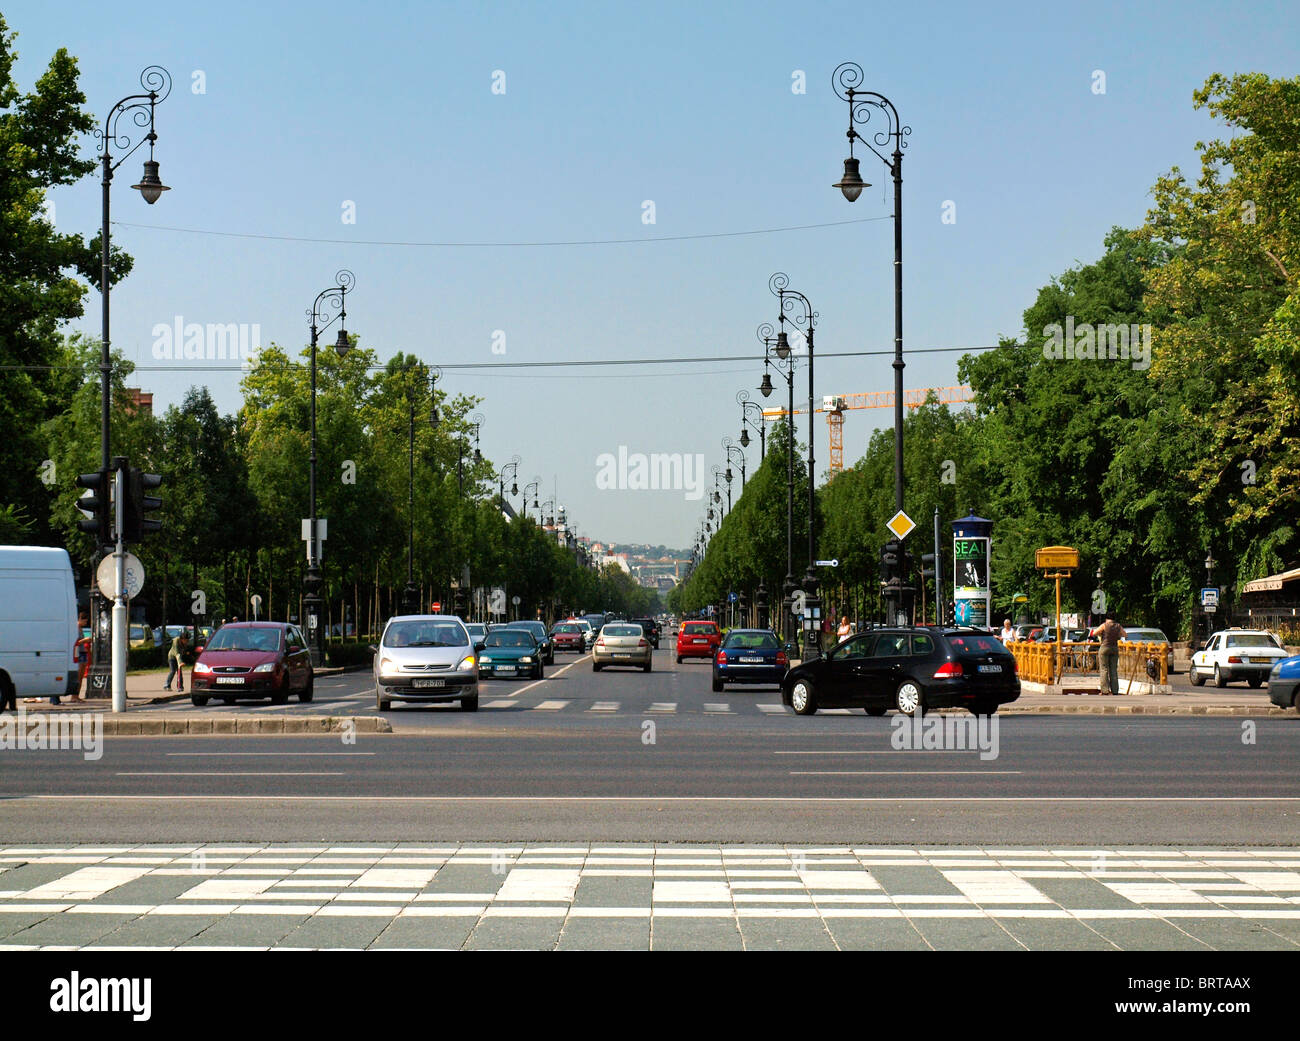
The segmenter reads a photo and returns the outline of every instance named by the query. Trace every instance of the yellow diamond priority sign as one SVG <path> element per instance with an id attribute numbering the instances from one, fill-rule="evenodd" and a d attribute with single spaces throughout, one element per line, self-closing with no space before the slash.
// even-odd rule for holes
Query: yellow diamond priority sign
<path id="1" fill-rule="evenodd" d="M 887 526 L 892 533 L 899 539 L 904 539 L 916 526 L 915 522 L 904 512 L 900 510 L 887 522 Z"/>

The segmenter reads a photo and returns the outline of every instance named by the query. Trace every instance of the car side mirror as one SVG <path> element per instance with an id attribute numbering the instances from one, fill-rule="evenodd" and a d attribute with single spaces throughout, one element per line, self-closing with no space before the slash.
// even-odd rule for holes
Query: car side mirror
<path id="1" fill-rule="evenodd" d="M 378 649 L 376 645 L 372 644 L 369 644 L 368 647 L 369 650 L 372 654 L 377 653 Z"/>

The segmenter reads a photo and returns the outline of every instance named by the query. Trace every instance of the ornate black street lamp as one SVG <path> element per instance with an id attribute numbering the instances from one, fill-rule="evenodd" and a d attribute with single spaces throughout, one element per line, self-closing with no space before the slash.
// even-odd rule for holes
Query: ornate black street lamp
<path id="1" fill-rule="evenodd" d="M 464 464 L 469 445 L 469 441 L 472 437 L 473 449 L 473 463 L 478 464 L 482 458 L 480 448 L 480 430 L 485 418 L 481 413 L 475 412 L 468 417 L 469 421 L 467 425 L 473 432 L 469 437 L 459 439 L 458 444 L 459 451 L 458 462 L 458 488 L 463 494 L 464 486 Z"/>
<path id="2" fill-rule="evenodd" d="M 748 390 L 742 389 L 736 394 L 736 400 L 742 407 L 742 428 L 739 442 L 742 447 L 748 447 L 750 442 L 749 431 L 752 427 L 752 421 L 747 418 L 751 409 L 757 414 L 757 430 L 759 434 L 761 447 L 760 460 L 765 460 L 765 425 L 761 405 L 750 400 Z"/>
<path id="3" fill-rule="evenodd" d="M 420 394 L 415 393 L 413 386 L 408 382 L 405 392 L 409 409 L 408 436 L 408 573 L 404 596 L 404 614 L 418 613 L 420 607 L 418 593 L 414 580 L 413 567 L 414 515 L 414 459 L 415 437 L 415 413 L 417 404 L 423 400 L 423 381 L 421 381 Z M 439 419 L 436 403 L 436 384 L 442 377 L 442 369 L 433 365 L 430 369 L 429 395 L 430 405 L 428 420 L 430 429 L 436 429 Z"/>
<path id="4" fill-rule="evenodd" d="M 787 642 L 791 639 L 791 622 L 793 614 L 793 595 L 796 585 L 793 573 L 793 475 L 794 443 L 794 417 L 793 390 L 794 361 L 788 341 L 781 343 L 771 323 L 763 323 L 758 326 L 757 335 L 765 347 L 764 376 L 759 388 L 764 397 L 769 397 L 774 390 L 768 366 L 776 366 L 779 372 L 784 370 L 788 391 L 787 430 L 788 436 L 787 469 L 787 571 L 782 587 L 783 620 L 782 626 Z M 774 352 L 778 360 L 773 362 L 771 356 Z"/>
<path id="5" fill-rule="evenodd" d="M 518 495 L 517 473 L 521 458 L 517 454 L 512 457 L 511 461 L 505 464 L 497 475 L 497 481 L 499 488 L 499 508 L 504 514 L 505 508 L 505 486 L 508 479 L 511 483 L 511 496 Z"/>
<path id="6" fill-rule="evenodd" d="M 314 668 L 324 664 L 324 630 L 320 592 L 322 581 L 320 566 L 320 542 L 318 538 L 317 493 L 317 350 L 319 333 L 338 319 L 340 327 L 334 346 L 340 359 L 352 348 L 346 329 L 345 295 L 354 287 L 355 277 L 351 271 L 344 269 L 336 273 L 334 285 L 318 293 L 308 313 L 310 324 L 310 453 L 309 468 L 310 510 L 308 532 L 308 567 L 303 581 L 304 593 L 303 602 L 308 632 L 307 636 Z M 327 303 L 339 313 L 328 317 L 321 309 Z"/>
<path id="7" fill-rule="evenodd" d="M 893 364 L 895 379 L 895 485 L 896 509 L 903 510 L 904 496 L 903 453 L 903 369 L 902 278 L 902 153 L 912 129 L 903 125 L 892 102 L 879 93 L 855 89 L 864 80 L 864 72 L 857 63 L 845 62 L 835 69 L 832 79 L 836 95 L 848 103 L 850 156 L 845 160 L 843 178 L 833 186 L 839 188 L 849 202 L 855 201 L 868 184 L 862 180 L 859 170 L 859 160 L 853 156 L 854 141 L 860 141 L 881 159 L 892 174 L 894 186 L 894 246 L 895 356 Z M 856 131 L 855 124 L 867 125 L 874 107 L 882 112 L 886 122 L 885 128 L 873 134 L 875 145 L 886 148 L 892 136 L 894 147 L 889 159 Z"/>
<path id="8" fill-rule="evenodd" d="M 110 435 L 112 364 L 110 345 L 110 294 L 112 281 L 110 267 L 110 192 L 114 171 L 142 145 L 148 142 L 149 158 L 145 160 L 141 181 L 133 186 L 150 206 L 168 189 L 159 178 L 159 164 L 153 157 L 156 105 L 168 97 L 172 83 L 170 74 L 161 66 L 148 66 L 142 72 L 139 80 L 145 92 L 124 97 L 111 108 L 102 128 L 94 128 L 93 135 L 102 147 L 99 155 L 102 171 L 101 280 L 101 471 L 108 472 L 112 463 Z M 106 641 L 107 630 L 101 622 L 100 595 L 95 583 L 90 583 L 92 632 L 94 638 L 93 665 L 104 666 L 108 657 Z M 130 112 L 133 126 L 148 130 L 133 144 L 130 136 L 119 129 L 119 120 Z M 101 547 L 110 543 L 110 531 L 99 531 L 96 558 Z M 112 148 L 124 149 L 122 155 L 114 161 Z"/>
<path id="9" fill-rule="evenodd" d="M 722 444 L 727 454 L 728 466 L 728 482 L 730 482 L 730 467 L 732 462 L 738 459 L 741 475 L 741 494 L 743 495 L 746 479 L 746 459 L 743 450 L 728 437 L 723 439 Z"/>
<path id="10" fill-rule="evenodd" d="M 540 489 L 540 477 L 535 477 L 532 481 L 525 486 L 523 494 L 524 501 L 523 506 L 525 518 L 528 514 L 528 502 L 531 494 L 534 509 L 539 509 L 539 523 L 540 521 L 540 509 L 537 499 Z"/>

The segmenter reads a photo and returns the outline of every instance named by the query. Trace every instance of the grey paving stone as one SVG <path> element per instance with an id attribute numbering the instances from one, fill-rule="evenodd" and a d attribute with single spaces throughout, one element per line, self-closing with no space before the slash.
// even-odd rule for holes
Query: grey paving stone
<path id="1" fill-rule="evenodd" d="M 650 877 L 631 877 L 583 876 L 579 884 L 573 901 L 575 906 L 632 907 L 650 907 L 653 881 Z"/>
<path id="2" fill-rule="evenodd" d="M 866 868 L 883 887 L 886 892 L 892 894 L 923 895 L 960 895 L 960 890 L 955 886 L 936 868 L 923 865 L 915 866 L 870 866 Z"/>
<path id="3" fill-rule="evenodd" d="M 912 918 L 913 925 L 922 934 L 929 945 L 936 950 L 1023 950 L 1024 946 L 1005 931 L 994 919 L 973 918 Z"/>
<path id="4" fill-rule="evenodd" d="M 1094 878 L 1032 878 L 1026 880 L 1041 892 L 1064 907 L 1072 909 L 1099 909 L 1132 908 L 1139 906 Z"/>
<path id="5" fill-rule="evenodd" d="M 743 950 L 743 939 L 736 921 L 733 917 L 686 918 L 656 916 L 652 921 L 651 944 L 652 950 Z"/>
<path id="6" fill-rule="evenodd" d="M 566 921 L 557 946 L 557 950 L 627 950 L 644 951 L 650 949 L 650 922 L 648 916 L 640 918 L 579 918 L 571 917 Z"/>
<path id="7" fill-rule="evenodd" d="M 999 918 L 1000 924 L 1028 949 L 1040 951 L 1073 950 L 1117 950 L 1116 946 L 1087 925 L 1072 919 Z"/>
<path id="8" fill-rule="evenodd" d="M 319 948 L 366 948 L 391 924 L 391 916 L 324 916 L 316 915 L 306 920 L 297 928 L 282 938 L 277 946 Z"/>
<path id="9" fill-rule="evenodd" d="M 12 912 L 8 913 L 0 913 L 0 941 L 9 942 L 7 937 L 24 930 L 52 916 L 49 912 Z"/>
<path id="10" fill-rule="evenodd" d="M 456 950 L 462 948 L 478 921 L 478 915 L 452 916 L 397 918 L 371 943 L 371 949 L 400 948 L 427 948 Z"/>
<path id="11" fill-rule="evenodd" d="M 96 942 L 103 945 L 120 946 L 179 946 L 220 920 L 220 916 L 206 915 L 149 915 L 139 917 L 100 937 Z"/>
<path id="12" fill-rule="evenodd" d="M 1193 938 L 1167 922 L 1156 919 L 1096 919 L 1091 922 L 1094 929 L 1124 950 L 1208 950 L 1210 945 Z"/>
<path id="13" fill-rule="evenodd" d="M 1296 950 L 1297 943 L 1268 930 L 1268 922 L 1243 919 L 1179 919 L 1178 927 L 1217 950 Z"/>
<path id="14" fill-rule="evenodd" d="M 158 905 L 171 903 L 181 894 L 197 886 L 209 876 L 194 874 L 183 876 L 144 876 L 109 890 L 88 903 L 131 904 L 149 904 Z"/>
<path id="15" fill-rule="evenodd" d="M 836 943 L 819 918 L 762 918 L 744 917 L 739 920 L 739 926 L 745 950 L 836 950 Z"/>
<path id="16" fill-rule="evenodd" d="M 540 918 L 530 917 L 497 917 L 481 919 L 465 943 L 465 949 L 494 950 L 552 950 L 557 944 L 566 916 L 561 912 L 554 915 Z"/>
<path id="17" fill-rule="evenodd" d="M 925 950 L 930 949 L 924 938 L 909 921 L 896 919 L 828 918 L 825 923 L 840 950 L 870 951 Z"/>
<path id="18" fill-rule="evenodd" d="M 442 866 L 422 892 L 429 893 L 459 892 L 472 893 L 494 893 L 499 890 L 505 879 L 506 873 L 494 874 L 489 865 L 462 865 Z"/>
<path id="19" fill-rule="evenodd" d="M 81 868 L 94 865 L 84 864 L 50 863 L 45 864 L 27 863 L 9 870 L 0 875 L 0 890 L 28 890 L 63 877 Z"/>
<path id="20" fill-rule="evenodd" d="M 251 947 L 274 946 L 306 920 L 306 915 L 262 915 L 239 914 L 222 918 L 181 946 L 247 946 Z"/>
<path id="21" fill-rule="evenodd" d="M 138 917 L 130 914 L 117 915 L 81 914 L 57 914 L 35 923 L 31 927 L 5 937 L 3 942 L 10 943 L 64 946 L 69 945 L 81 946 L 97 942 L 100 938 Z"/>

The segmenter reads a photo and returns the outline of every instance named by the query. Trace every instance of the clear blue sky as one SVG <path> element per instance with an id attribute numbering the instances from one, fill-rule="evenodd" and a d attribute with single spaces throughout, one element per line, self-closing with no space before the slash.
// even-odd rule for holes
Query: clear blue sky
<path id="1" fill-rule="evenodd" d="M 359 240 L 462 242 L 649 239 L 887 217 L 893 210 L 885 166 L 866 153 L 861 170 L 873 186 L 851 207 L 831 186 L 842 170 L 847 107 L 831 93 L 830 71 L 845 59 L 865 66 L 867 87 L 889 96 L 913 130 L 904 165 L 905 342 L 912 347 L 986 345 L 1021 330 L 1021 314 L 1041 285 L 1070 265 L 1095 259 L 1108 228 L 1142 220 L 1154 179 L 1173 165 L 1195 171 L 1194 142 L 1217 133 L 1190 96 L 1211 72 L 1294 76 L 1300 9 L 1295 3 L 821 4 L 226 3 L 153 7 L 24 1 L 5 5 L 27 85 L 61 45 L 79 58 L 90 108 L 101 117 L 152 62 L 171 69 L 176 87 L 158 113 L 157 157 L 170 192 L 150 208 L 128 189 L 139 169 L 133 159 L 115 184 L 114 217 L 122 222 L 346 242 L 331 244 L 221 237 L 117 226 L 114 242 L 135 256 L 135 273 L 113 292 L 114 345 L 147 364 L 155 323 L 259 323 L 264 340 L 294 347 L 306 342 L 305 309 L 341 266 L 357 273 L 348 326 L 384 358 L 404 349 L 437 364 L 756 353 L 755 325 L 776 316 L 767 278 L 782 269 L 819 310 L 819 351 L 890 349 L 893 329 L 890 220 L 757 236 L 609 245 L 468 248 L 359 245 Z M 722 462 L 721 438 L 740 434 L 736 389 L 757 390 L 762 363 L 656 369 L 449 373 L 444 388 L 484 396 L 483 451 L 497 461 L 521 455 L 520 476 L 552 482 L 582 533 L 604 540 L 691 544 L 703 508 L 679 492 L 598 490 L 596 457 L 607 451 L 703 453 L 707 467 Z M 238 373 L 199 373 L 141 372 L 159 410 L 205 382 L 225 412 L 239 407 Z M 892 388 L 888 357 L 818 361 L 816 395 Z M 56 191 L 57 225 L 94 234 L 101 216 L 98 180 Z M 907 387 L 954 384 L 957 354 L 911 357 Z M 846 461 L 859 458 L 872 428 L 893 422 L 889 412 L 849 412 L 845 423 Z M 825 425 L 817 420 L 818 470 L 827 462 Z M 98 334 L 98 301 L 90 297 L 85 330 Z M 957 224 L 941 223 L 943 201 L 956 202 Z M 506 355 L 491 353 L 494 330 L 506 332 Z M 655 201 L 656 224 L 642 224 L 642 201 Z M 356 202 L 356 224 L 341 222 L 344 199 Z M 506 73 L 506 94 L 491 93 L 494 70 Z M 1095 69 L 1106 72 L 1106 94 L 1091 91 Z M 807 93 L 791 92 L 794 71 L 806 73 Z M 194 70 L 203 71 L 207 93 L 192 93 Z"/>

